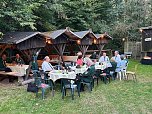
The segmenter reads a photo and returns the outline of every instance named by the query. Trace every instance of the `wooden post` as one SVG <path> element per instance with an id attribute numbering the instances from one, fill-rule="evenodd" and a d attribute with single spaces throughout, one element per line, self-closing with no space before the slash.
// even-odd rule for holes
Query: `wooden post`
<path id="1" fill-rule="evenodd" d="M 11 47 L 11 45 L 7 44 L 2 46 L 2 52 L 1 50 L 0 55 L 1 57 L 3 53 L 6 49 Z"/>
<path id="2" fill-rule="evenodd" d="M 98 44 L 97 47 L 99 51 L 99 53 L 98 60 L 100 58 L 103 47 L 104 49 L 105 44 Z"/>
<path id="3" fill-rule="evenodd" d="M 57 52 L 60 56 L 63 63 L 64 65 L 63 55 L 66 45 L 67 44 L 57 44 L 52 46 L 56 49 Z"/>
<path id="4" fill-rule="evenodd" d="M 89 45 L 78 45 L 83 54 L 82 57 L 84 57 L 86 52 L 89 47 Z"/>

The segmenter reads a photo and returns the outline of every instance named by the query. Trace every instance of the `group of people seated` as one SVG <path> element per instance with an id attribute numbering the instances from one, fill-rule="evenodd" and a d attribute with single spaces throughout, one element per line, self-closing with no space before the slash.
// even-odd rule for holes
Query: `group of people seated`
<path id="1" fill-rule="evenodd" d="M 10 58 L 9 61 L 6 55 L 7 54 L 2 54 L 2 57 L 0 59 L 0 71 L 6 71 L 7 72 L 11 71 L 7 66 L 6 62 L 7 63 L 18 64 L 25 64 L 24 60 L 21 58 L 19 54 L 16 54 L 15 58 L 11 60 Z"/>
<path id="2" fill-rule="evenodd" d="M 107 67 L 104 71 L 107 71 L 107 68 L 109 71 L 109 69 L 114 71 L 114 78 L 118 77 L 121 81 L 122 78 L 124 78 L 125 72 L 127 67 L 128 61 L 125 56 L 126 55 L 119 55 L 119 53 L 120 52 L 116 51 L 115 50 L 114 55 L 110 60 L 109 58 L 106 54 L 106 52 L 103 52 L 101 57 L 99 58 L 98 63 L 100 64 L 104 64 L 102 63 L 106 64 L 106 68 Z M 86 55 L 83 59 L 82 54 L 80 51 L 78 54 L 78 58 L 76 64 L 82 66 L 84 64 L 85 64 L 89 67 L 92 65 L 96 64 L 97 60 L 96 62 L 96 59 L 91 59 L 88 57 Z M 96 54 L 94 53 L 93 53 L 94 55 Z"/>
<path id="3" fill-rule="evenodd" d="M 84 65 L 85 64 L 88 68 L 97 63 L 102 64 L 102 63 L 106 63 L 107 65 L 107 69 L 114 69 L 115 73 L 115 77 L 117 76 L 121 78 L 123 78 L 119 76 L 122 75 L 119 73 L 125 71 L 127 67 L 128 61 L 125 57 L 124 55 L 119 55 L 119 53 L 120 52 L 116 51 L 115 50 L 114 55 L 110 60 L 109 58 L 106 54 L 106 52 L 103 52 L 101 58 L 100 56 L 99 60 L 93 59 L 90 58 L 92 57 L 84 56 L 84 58 L 82 52 L 78 52 L 77 55 L 78 57 L 76 61 L 76 66 L 79 66 L 80 67 Z M 49 56 L 45 56 L 43 60 L 42 66 L 42 70 L 45 72 L 47 71 L 51 71 L 55 69 L 55 67 L 51 65 Z M 12 70 L 8 68 L 6 64 L 7 60 L 6 54 L 4 54 L 3 54 L 1 59 L 0 57 L 0 71 L 12 72 L 10 71 Z M 19 54 L 16 54 L 16 56 L 12 61 L 13 64 L 25 64 L 24 60 L 21 58 Z M 62 68 L 63 68 L 66 66 L 62 64 Z M 96 53 L 93 53 L 94 55 L 95 56 Z M 95 58 L 97 57 L 95 57 L 93 57 Z"/>
<path id="4" fill-rule="evenodd" d="M 127 68 L 128 62 L 128 61 L 125 55 L 119 55 L 119 53 L 120 52 L 116 51 L 115 50 L 114 55 L 110 60 L 108 56 L 107 57 L 105 52 L 103 52 L 103 54 L 99 59 L 99 63 L 106 62 L 104 63 L 110 64 L 106 67 L 113 70 L 114 72 L 114 78 L 116 78 L 116 77 L 120 79 L 120 81 L 123 77 L 124 79 L 126 74 L 125 73 Z"/>

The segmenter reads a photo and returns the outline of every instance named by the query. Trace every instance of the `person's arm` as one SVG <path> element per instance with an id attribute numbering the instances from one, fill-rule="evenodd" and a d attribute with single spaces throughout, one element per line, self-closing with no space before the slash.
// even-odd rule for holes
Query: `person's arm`
<path id="1" fill-rule="evenodd" d="M 108 55 L 107 57 L 107 61 L 110 61 Z"/>
<path id="2" fill-rule="evenodd" d="M 102 55 L 99 59 L 99 63 L 103 62 L 102 61 Z"/>

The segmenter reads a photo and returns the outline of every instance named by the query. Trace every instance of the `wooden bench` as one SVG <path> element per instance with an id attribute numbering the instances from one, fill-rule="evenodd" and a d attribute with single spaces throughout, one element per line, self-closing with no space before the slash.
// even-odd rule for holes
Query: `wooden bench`
<path id="1" fill-rule="evenodd" d="M 24 81 L 23 80 L 23 76 L 25 76 L 17 72 L 10 72 L 0 71 L 0 76 L 11 76 L 18 77 L 18 82 Z"/>
<path id="2" fill-rule="evenodd" d="M 63 56 L 63 60 L 65 61 L 76 62 L 77 61 L 77 57 L 79 56 Z"/>

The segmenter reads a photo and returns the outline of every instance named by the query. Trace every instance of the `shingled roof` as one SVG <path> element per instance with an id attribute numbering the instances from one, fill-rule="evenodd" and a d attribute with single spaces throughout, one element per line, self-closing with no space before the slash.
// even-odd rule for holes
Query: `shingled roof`
<path id="1" fill-rule="evenodd" d="M 95 35 L 97 39 L 103 37 L 104 36 L 109 39 L 113 39 L 110 35 L 106 34 L 95 34 Z"/>
<path id="2" fill-rule="evenodd" d="M 49 37 L 54 40 L 55 39 L 62 35 L 62 34 L 66 34 L 69 38 L 74 39 L 74 40 L 79 39 L 79 36 L 75 34 L 75 33 L 71 31 L 69 27 L 66 27 L 66 29 L 62 29 L 49 32 L 44 32 L 43 34 L 47 36 L 48 37 Z"/>
<path id="3" fill-rule="evenodd" d="M 38 34 L 40 34 L 40 32 L 9 32 L 5 34 L 4 35 L 2 38 L 1 40 L 0 38 L 0 43 L 15 44 L 17 44 L 30 38 Z"/>
<path id="4" fill-rule="evenodd" d="M 1 44 L 11 44 L 16 45 L 18 49 L 23 50 L 29 49 L 36 48 L 44 47 L 46 43 L 45 40 L 46 42 L 45 37 L 47 36 L 45 36 L 39 32 L 9 32 L 5 34 L 4 35 L 0 41 Z"/>

